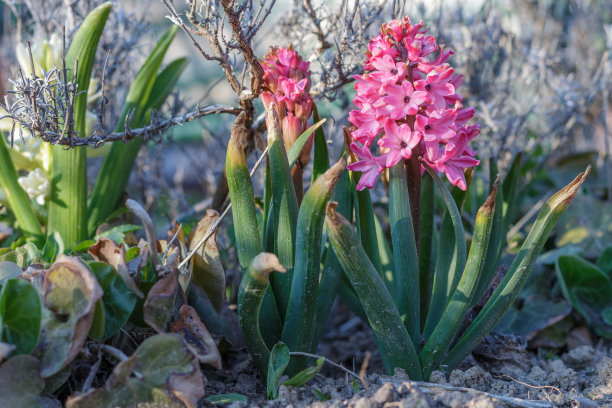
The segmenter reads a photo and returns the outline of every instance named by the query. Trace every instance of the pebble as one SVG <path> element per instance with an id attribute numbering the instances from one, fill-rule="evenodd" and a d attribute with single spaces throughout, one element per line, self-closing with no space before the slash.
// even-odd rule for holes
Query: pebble
<path id="1" fill-rule="evenodd" d="M 354 408 L 377 408 L 377 404 L 375 404 L 370 398 L 364 397 L 360 397 L 356 402 L 354 406 Z"/>
<path id="2" fill-rule="evenodd" d="M 384 404 L 386 402 L 398 400 L 397 399 L 399 396 L 393 384 L 391 383 L 386 383 L 380 387 L 376 392 L 373 397 L 374 401 L 380 404 Z"/>

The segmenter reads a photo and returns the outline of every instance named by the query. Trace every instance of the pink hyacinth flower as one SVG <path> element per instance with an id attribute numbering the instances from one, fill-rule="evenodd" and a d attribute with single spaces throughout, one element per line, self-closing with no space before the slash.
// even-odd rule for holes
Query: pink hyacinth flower
<path id="1" fill-rule="evenodd" d="M 412 155 L 412 150 L 420 143 L 422 136 L 420 132 L 414 131 L 406 124 L 402 124 L 398 126 L 396 122 L 392 120 L 387 120 L 384 126 L 385 132 L 385 136 L 378 141 L 379 146 L 390 149 L 388 150 L 386 162 L 386 167 L 392 167 L 402 159 L 409 159 Z"/>
<path id="2" fill-rule="evenodd" d="M 371 109 L 363 111 L 354 110 L 350 112 L 348 120 L 358 128 L 352 133 L 353 138 L 366 146 L 370 146 L 374 138 L 377 136 L 381 129 L 381 125 L 379 121 L 375 109 Z"/>
<path id="3" fill-rule="evenodd" d="M 418 113 L 419 107 L 427 98 L 427 92 L 419 91 L 414 92 L 413 86 L 407 81 L 405 81 L 399 86 L 391 84 L 385 85 L 384 89 L 387 95 L 381 99 L 387 104 L 385 113 L 387 113 L 391 119 L 398 120 L 410 115 L 414 115 Z"/>
<path id="4" fill-rule="evenodd" d="M 383 171 L 386 160 L 386 155 L 382 155 L 378 157 L 374 157 L 368 147 L 363 147 L 353 141 L 350 146 L 351 151 L 361 160 L 347 165 L 347 168 L 352 171 L 358 171 L 362 173 L 359 181 L 356 187 L 357 191 L 361 191 L 366 188 L 372 188 L 376 181 L 377 176 Z"/>
<path id="5" fill-rule="evenodd" d="M 448 68 L 447 70 L 439 74 L 434 71 L 430 72 L 425 79 L 421 80 L 415 82 L 415 88 L 418 90 L 427 92 L 428 97 L 428 101 L 430 101 L 436 109 L 442 109 L 447 106 L 445 98 L 455 93 L 455 87 L 449 82 L 452 78 L 454 70 L 452 68 Z"/>
<path id="6" fill-rule="evenodd" d="M 454 185 L 465 191 L 467 188 L 464 172 L 466 168 L 477 166 L 479 161 L 469 156 L 462 156 L 458 157 L 453 157 L 445 161 L 440 162 L 436 167 L 440 171 L 444 172 L 448 180 Z"/>
<path id="7" fill-rule="evenodd" d="M 370 76 L 384 83 L 396 83 L 405 78 L 405 62 L 396 63 L 390 55 L 385 55 L 380 58 L 373 58 L 371 62 L 372 66 L 378 71 L 371 72 Z"/>

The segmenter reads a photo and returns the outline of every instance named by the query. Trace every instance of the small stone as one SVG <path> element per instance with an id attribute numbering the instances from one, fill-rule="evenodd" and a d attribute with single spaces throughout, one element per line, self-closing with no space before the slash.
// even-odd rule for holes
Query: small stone
<path id="1" fill-rule="evenodd" d="M 595 402 L 587 398 L 580 396 L 578 396 L 572 399 L 575 404 L 571 404 L 575 407 L 578 408 L 597 408 L 599 405 Z"/>
<path id="2" fill-rule="evenodd" d="M 492 399 L 487 397 L 483 395 L 478 395 L 472 399 L 466 404 L 466 408 L 496 408 L 496 406 Z"/>
<path id="3" fill-rule="evenodd" d="M 465 371 L 457 370 L 453 370 L 450 375 L 449 381 L 453 386 L 473 388 L 478 390 L 485 391 L 489 389 L 491 384 L 492 379 L 491 375 L 478 366 L 474 366 Z"/>
<path id="4" fill-rule="evenodd" d="M 401 408 L 430 408 L 430 405 L 424 395 L 421 392 L 420 396 L 416 394 L 411 395 L 408 397 L 402 399 L 396 403 L 394 403 L 394 407 Z"/>
<path id="5" fill-rule="evenodd" d="M 532 369 L 530 371 L 526 378 L 528 382 L 533 384 L 540 385 L 545 383 L 547 377 L 547 373 L 539 366 L 538 365 L 534 365 Z"/>
<path id="6" fill-rule="evenodd" d="M 435 398 L 441 405 L 450 408 L 461 407 L 465 406 L 470 399 L 471 399 L 471 395 L 462 392 L 456 391 L 449 391 L 447 392 L 442 392 L 436 395 Z"/>
<path id="7" fill-rule="evenodd" d="M 432 383 L 443 384 L 447 384 L 447 381 L 445 373 L 441 371 L 436 370 L 431 373 L 429 381 Z"/>
<path id="8" fill-rule="evenodd" d="M 587 345 L 583 345 L 578 347 L 571 350 L 567 353 L 562 356 L 562 359 L 567 366 L 574 368 L 582 368 L 587 367 L 591 365 L 595 357 L 595 350 L 591 347 Z"/>
<path id="9" fill-rule="evenodd" d="M 597 385 L 607 386 L 612 385 L 612 360 L 608 357 L 604 356 L 599 362 L 596 366 L 597 377 L 596 382 Z"/>
<path id="10" fill-rule="evenodd" d="M 562 360 L 559 359 L 549 362 L 548 367 L 549 374 L 548 375 L 547 383 L 552 386 L 557 387 L 563 391 L 569 391 L 576 387 L 577 383 L 577 376 L 576 372 L 572 369 L 566 367 Z"/>
<path id="11" fill-rule="evenodd" d="M 377 406 L 370 398 L 364 397 L 360 397 L 356 402 L 354 406 L 354 408 L 376 408 Z"/>
<path id="12" fill-rule="evenodd" d="M 393 384 L 391 383 L 385 383 L 376 391 L 373 397 L 374 401 L 380 404 L 384 404 L 386 402 L 394 401 L 398 399 L 398 394 Z"/>

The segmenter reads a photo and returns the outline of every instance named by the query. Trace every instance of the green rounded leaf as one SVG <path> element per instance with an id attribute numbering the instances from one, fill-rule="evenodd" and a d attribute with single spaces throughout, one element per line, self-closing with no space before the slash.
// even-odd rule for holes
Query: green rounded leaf
<path id="1" fill-rule="evenodd" d="M 90 333 L 95 339 L 107 338 L 118 332 L 123 325 L 127 322 L 136 304 L 136 296 L 125 283 L 120 275 L 110 265 L 98 262 L 93 262 L 88 265 L 94 274 L 104 293 L 101 300 L 103 311 L 103 332 L 98 336 L 94 336 L 94 333 Z M 98 310 L 96 310 L 92 327 L 96 327 L 96 323 L 98 316 Z"/>
<path id="2" fill-rule="evenodd" d="M 2 341 L 16 346 L 16 354 L 27 354 L 35 347 L 38 341 L 40 331 L 42 310 L 41 307 L 41 301 L 37 292 L 33 286 L 27 281 L 19 279 L 10 279 L 4 284 L 0 293 L 0 320 L 2 324 Z"/>

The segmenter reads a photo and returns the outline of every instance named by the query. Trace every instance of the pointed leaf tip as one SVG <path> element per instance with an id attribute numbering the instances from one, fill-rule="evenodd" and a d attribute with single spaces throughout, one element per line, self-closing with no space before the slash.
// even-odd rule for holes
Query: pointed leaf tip
<path id="1" fill-rule="evenodd" d="M 485 211 L 490 214 L 494 211 L 497 192 L 501 178 L 502 177 L 498 174 L 496 179 L 491 189 L 487 198 L 481 208 Z"/>
<path id="2" fill-rule="evenodd" d="M 253 259 L 252 264 L 253 269 L 259 273 L 267 275 L 272 272 L 277 271 L 275 272 L 285 273 L 286 269 L 282 265 L 276 255 L 271 253 L 262 252 Z"/>

